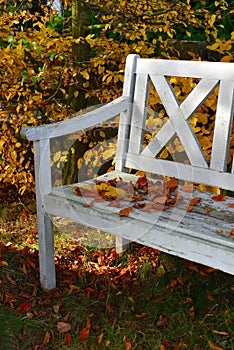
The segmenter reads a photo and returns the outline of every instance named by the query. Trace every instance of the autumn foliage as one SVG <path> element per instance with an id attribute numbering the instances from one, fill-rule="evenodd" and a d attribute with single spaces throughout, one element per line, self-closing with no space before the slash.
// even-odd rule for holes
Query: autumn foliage
<path id="1" fill-rule="evenodd" d="M 114 2 L 95 0 L 88 2 L 91 9 L 90 16 L 90 26 L 86 27 L 86 36 L 74 40 L 71 34 L 71 3 L 64 1 L 64 17 L 59 16 L 53 11 L 42 5 L 40 12 L 30 11 L 31 2 L 27 6 L 9 7 L 6 0 L 0 0 L 0 25 L 2 29 L 0 41 L 1 58 L 0 63 L 0 81 L 1 85 L 0 96 L 0 125 L 1 129 L 0 150 L 0 182 L 14 184 L 19 194 L 32 191 L 34 183 L 32 144 L 20 140 L 20 129 L 26 126 L 55 122 L 71 116 L 73 112 L 71 100 L 79 97 L 79 89 L 84 91 L 87 101 L 95 96 L 100 103 L 108 102 L 121 94 L 126 56 L 130 53 L 138 53 L 145 57 L 180 58 L 180 53 L 173 45 L 174 40 L 181 39 L 206 41 L 208 50 L 218 53 L 220 61 L 233 61 L 233 44 L 234 34 L 228 21 L 234 12 L 228 2 L 222 1 L 209 2 L 205 1 L 197 4 L 192 1 L 127 1 L 123 0 Z M 210 127 L 213 120 L 213 99 L 217 97 L 214 95 L 200 115 L 200 119 L 192 119 L 192 125 L 197 133 L 199 139 L 204 138 L 205 146 L 209 154 L 210 134 Z M 72 48 L 76 45 L 85 44 L 90 46 L 90 62 L 78 62 L 74 58 Z M 174 80 L 173 84 L 180 100 L 191 90 L 194 82 Z M 86 166 L 94 159 L 87 153 L 85 157 Z M 149 102 L 158 105 L 154 94 Z M 200 59 L 196 54 L 191 52 L 191 59 Z M 78 91 L 71 89 L 80 84 Z M 180 146 L 175 143 L 173 147 L 178 150 Z M 60 161 L 60 157 L 56 156 L 56 164 Z M 160 124 L 161 120 L 150 120 Z M 115 147 L 111 145 L 111 155 Z M 102 147 L 99 153 L 104 153 Z M 152 137 L 149 132 L 148 140 Z"/>

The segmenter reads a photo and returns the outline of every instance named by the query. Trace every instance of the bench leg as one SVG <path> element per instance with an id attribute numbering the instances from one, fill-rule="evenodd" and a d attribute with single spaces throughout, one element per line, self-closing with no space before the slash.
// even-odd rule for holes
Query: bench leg
<path id="1" fill-rule="evenodd" d="M 121 253 L 124 250 L 129 248 L 129 245 L 131 241 L 126 239 L 119 236 L 116 236 L 116 251 L 117 253 Z"/>
<path id="2" fill-rule="evenodd" d="M 54 257 L 54 242 L 53 225 L 51 217 L 42 210 L 38 210 L 38 229 L 39 251 L 39 259 L 40 277 L 40 281 L 42 289 L 50 290 L 55 288 L 56 286 L 55 264 Z"/>

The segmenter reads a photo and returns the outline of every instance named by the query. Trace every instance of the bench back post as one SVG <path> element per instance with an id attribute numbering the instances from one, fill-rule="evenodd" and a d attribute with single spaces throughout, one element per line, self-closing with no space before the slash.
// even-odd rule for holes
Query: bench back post
<path id="1" fill-rule="evenodd" d="M 128 109 L 120 114 L 120 121 L 119 125 L 118 138 L 116 155 L 116 159 L 115 170 L 122 171 L 124 167 L 128 145 L 129 136 L 133 102 L 135 87 L 135 78 L 136 66 L 137 60 L 140 56 L 136 54 L 129 54 L 126 60 L 125 72 L 124 77 L 123 96 L 129 96 L 129 104 Z"/>

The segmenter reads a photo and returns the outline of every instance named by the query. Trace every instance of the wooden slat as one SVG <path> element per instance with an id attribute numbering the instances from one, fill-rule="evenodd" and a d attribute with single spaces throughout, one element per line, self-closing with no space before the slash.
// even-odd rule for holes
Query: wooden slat
<path id="1" fill-rule="evenodd" d="M 130 132 L 129 151 L 137 154 L 141 152 L 142 146 L 142 140 L 144 136 L 144 132 L 143 129 L 145 125 L 146 115 L 147 111 L 147 107 L 149 88 L 149 83 L 150 83 L 148 74 L 137 74 L 134 98 L 134 102 L 132 110 L 131 128 Z"/>
<path id="2" fill-rule="evenodd" d="M 130 124 L 132 112 L 133 101 L 135 84 L 135 80 L 136 62 L 139 55 L 132 54 L 127 57 L 125 70 L 124 81 L 123 92 L 123 96 L 128 96 L 129 101 L 129 105 L 127 109 L 120 114 L 120 120 L 119 127 L 117 144 L 116 157 L 115 168 L 120 171 L 124 169 L 126 154 L 128 148 L 128 144 Z"/>
<path id="3" fill-rule="evenodd" d="M 202 104 L 205 100 L 213 91 L 215 89 L 219 82 L 218 80 L 210 80 L 202 79 L 196 86 L 183 102 L 180 106 L 182 112 L 185 119 L 189 119 L 197 110 Z M 156 157 L 159 153 L 166 145 L 175 135 L 175 130 L 170 119 L 162 127 L 157 134 L 150 143 L 146 146 L 142 152 L 142 155 Z"/>
<path id="4" fill-rule="evenodd" d="M 129 96 L 121 96 L 115 100 L 101 107 L 89 112 L 82 115 L 77 116 L 70 119 L 55 123 L 36 127 L 31 127 L 22 129 L 21 133 L 21 137 L 29 140 L 34 141 L 42 139 L 47 139 L 61 136 L 69 134 L 93 126 L 98 125 L 103 122 L 108 120 L 117 115 L 123 111 L 129 108 Z"/>
<path id="5" fill-rule="evenodd" d="M 232 191 L 234 191 L 234 173 L 223 173 L 215 170 L 204 168 L 197 167 L 190 165 L 162 159 L 158 159 L 127 153 L 126 166 L 127 167 L 140 170 L 150 172 L 154 174 L 162 174 L 160 175 L 175 177 L 182 180 L 195 182 L 211 186 L 218 187 Z"/>
<path id="6" fill-rule="evenodd" d="M 166 78 L 162 76 L 152 76 L 152 80 L 155 87 L 171 120 L 171 121 L 176 132 L 192 165 L 207 168 L 208 165 L 203 152 L 195 136 L 191 126 L 186 120 L 186 116 L 184 116 L 180 108 L 179 103 L 173 90 L 171 86 Z"/>
<path id="7" fill-rule="evenodd" d="M 234 81 L 234 69 L 232 64 L 224 62 L 186 61 L 181 60 L 141 59 L 137 59 L 137 73 L 149 74 L 149 71 L 151 75 L 155 74 L 159 75 L 172 76 L 186 77 L 199 78 L 213 79 L 222 80 Z"/>
<path id="8" fill-rule="evenodd" d="M 226 171 L 227 167 L 227 163 L 228 153 L 230 145 L 230 136 L 232 129 L 233 122 L 234 104 L 234 82 L 222 81 L 221 80 L 220 85 L 216 114 L 214 134 L 212 148 L 210 168 L 220 171 Z"/>

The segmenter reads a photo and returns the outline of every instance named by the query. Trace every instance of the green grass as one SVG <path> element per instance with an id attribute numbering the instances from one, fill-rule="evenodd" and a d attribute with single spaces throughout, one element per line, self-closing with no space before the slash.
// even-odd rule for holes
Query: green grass
<path id="1" fill-rule="evenodd" d="M 78 231 L 84 239 L 85 245 L 73 237 L 78 228 L 70 226 L 70 232 L 60 224 L 56 234 L 56 266 L 58 285 L 57 289 L 49 292 L 40 290 L 39 281 L 36 221 L 35 213 L 30 210 L 28 215 L 23 214 L 21 204 L 7 207 L 0 221 L 1 242 L 0 247 L 0 273 L 0 350 L 35 350 L 39 349 L 58 350 L 100 350 L 104 349 L 119 350 L 144 350 L 187 349 L 196 350 L 217 349 L 234 350 L 234 304 L 233 300 L 234 284 L 233 276 L 176 258 L 135 244 L 121 255 L 116 255 L 111 248 L 99 250 L 89 246 L 94 242 L 111 244 L 111 237 L 98 237 L 99 232 L 81 227 Z M 81 340 L 82 331 L 89 323 L 91 324 L 87 339 Z M 72 328 L 68 331 L 60 332 L 58 326 L 61 321 Z M 89 237 L 93 232 L 95 241 Z"/>

